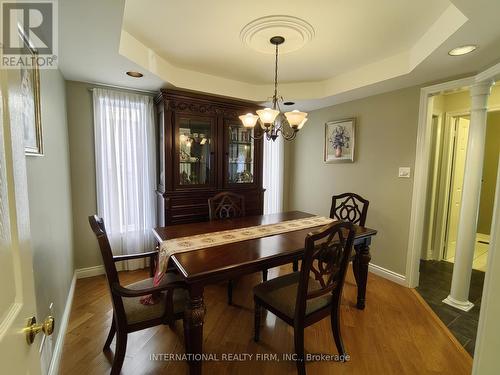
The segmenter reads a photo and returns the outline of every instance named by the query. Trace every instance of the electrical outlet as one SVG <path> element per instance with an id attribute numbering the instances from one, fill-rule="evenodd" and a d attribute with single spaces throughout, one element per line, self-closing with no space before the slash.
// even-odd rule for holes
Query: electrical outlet
<path id="1" fill-rule="evenodd" d="M 411 176 L 411 172 L 410 167 L 399 167 L 399 171 L 398 176 L 400 178 L 410 178 Z"/>

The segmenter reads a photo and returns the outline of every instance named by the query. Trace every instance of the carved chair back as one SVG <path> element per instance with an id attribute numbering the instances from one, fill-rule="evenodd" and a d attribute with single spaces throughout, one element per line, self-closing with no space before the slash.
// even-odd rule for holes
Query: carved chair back
<path id="1" fill-rule="evenodd" d="M 97 238 L 103 261 L 109 288 L 111 293 L 115 314 L 118 326 L 126 323 L 125 313 L 122 298 L 111 292 L 113 284 L 119 284 L 119 278 L 108 237 L 106 231 L 103 219 L 96 215 L 89 216 L 89 222 L 92 229 Z"/>
<path id="2" fill-rule="evenodd" d="M 332 196 L 332 203 L 330 213 L 330 218 L 343 221 L 347 221 L 360 226 L 365 226 L 369 202 L 369 201 L 357 194 L 353 193 L 344 193 L 342 194 Z"/>
<path id="3" fill-rule="evenodd" d="M 303 321 L 306 309 L 307 301 L 330 293 L 335 295 L 336 293 L 341 294 L 349 261 L 354 239 L 355 231 L 353 224 L 349 222 L 336 222 L 327 225 L 315 232 L 310 233 L 306 236 L 304 257 L 302 262 L 296 306 L 295 310 L 296 314 L 295 319 L 299 321 Z M 316 280 L 317 283 L 310 285 L 310 279 Z"/>
<path id="4" fill-rule="evenodd" d="M 245 197 L 241 195 L 235 193 L 229 192 L 221 192 L 208 200 L 209 210 L 209 220 L 216 220 L 243 217 L 245 216 Z"/>

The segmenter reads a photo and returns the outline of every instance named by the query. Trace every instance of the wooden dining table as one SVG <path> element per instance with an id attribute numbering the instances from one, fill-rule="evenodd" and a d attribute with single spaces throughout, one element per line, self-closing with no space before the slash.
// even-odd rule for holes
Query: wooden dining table
<path id="1" fill-rule="evenodd" d="M 203 325 L 206 312 L 203 296 L 205 286 L 234 279 L 240 276 L 291 263 L 301 259 L 304 252 L 305 236 L 319 227 L 293 231 L 256 239 L 253 239 L 174 254 L 170 257 L 170 262 L 178 269 L 179 273 L 185 280 L 189 296 L 184 317 L 185 349 L 188 356 L 189 374 L 198 375 L 202 373 L 202 363 L 201 359 L 203 338 Z M 316 216 L 305 212 L 294 211 L 280 213 L 214 221 L 175 225 L 153 229 L 156 240 L 160 243 L 165 240 L 219 231 L 263 225 Z M 357 307 L 364 310 L 368 268 L 371 257 L 369 249 L 372 238 L 378 231 L 365 227 L 355 226 L 355 231 L 353 268 L 357 287 Z"/>

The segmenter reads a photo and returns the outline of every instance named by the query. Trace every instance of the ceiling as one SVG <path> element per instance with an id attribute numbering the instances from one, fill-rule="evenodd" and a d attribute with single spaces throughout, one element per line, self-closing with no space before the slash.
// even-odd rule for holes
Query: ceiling
<path id="1" fill-rule="evenodd" d="M 86 0 L 67 0 L 59 3 L 60 68 L 65 78 L 155 91 L 162 87 L 174 87 L 257 101 L 265 101 L 272 93 L 274 57 L 267 48 L 268 35 L 279 33 L 288 39 L 282 47 L 294 47 L 291 52 L 280 54 L 279 73 L 281 94 L 308 110 L 385 91 L 474 73 L 500 60 L 500 26 L 495 15 L 500 14 L 500 2 L 496 0 L 418 0 L 339 0 L 293 1 L 287 0 L 241 2 L 226 0 L 184 1 L 144 0 Z M 249 22 L 268 16 L 276 16 L 271 23 L 260 23 L 250 44 L 240 33 Z M 450 57 L 447 53 L 451 48 L 468 43 L 478 44 L 480 48 L 472 54 L 460 57 Z M 144 72 L 144 78 L 134 79 L 124 74 L 128 69 Z M 296 18 L 309 28 L 304 39 L 299 26 L 292 21 Z"/>
<path id="2" fill-rule="evenodd" d="M 240 31 L 247 23 L 263 16 L 286 14 L 299 17 L 313 26 L 315 35 L 310 42 L 298 51 L 282 55 L 280 67 L 281 82 L 320 81 L 387 58 L 409 50 L 448 7 L 448 0 L 344 0 L 296 1 L 276 0 L 272 1 L 196 0 L 172 1 L 152 0 L 126 1 L 124 16 L 123 29 L 153 50 L 161 57 L 176 66 L 221 77 L 257 84 L 267 83 L 273 79 L 274 56 L 260 53 L 245 47 L 240 40 Z"/>

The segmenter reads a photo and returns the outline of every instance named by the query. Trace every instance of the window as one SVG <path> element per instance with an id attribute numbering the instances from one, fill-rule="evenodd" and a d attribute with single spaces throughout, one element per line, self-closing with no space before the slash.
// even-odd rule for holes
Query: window
<path id="1" fill-rule="evenodd" d="M 104 220 L 113 251 L 118 254 L 128 254 L 149 251 L 153 246 L 152 230 L 156 216 L 154 191 L 155 187 L 154 132 L 154 115 L 152 97 L 102 89 L 94 89 L 94 117 L 97 201 L 98 213 Z M 144 266 L 140 260 L 128 262 L 128 270 Z"/>

